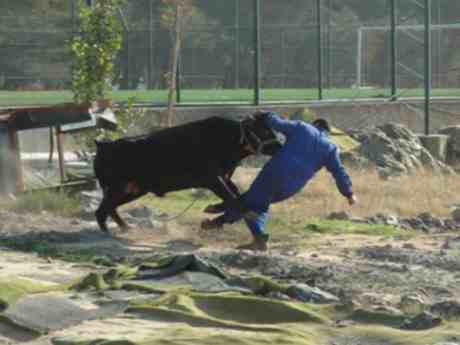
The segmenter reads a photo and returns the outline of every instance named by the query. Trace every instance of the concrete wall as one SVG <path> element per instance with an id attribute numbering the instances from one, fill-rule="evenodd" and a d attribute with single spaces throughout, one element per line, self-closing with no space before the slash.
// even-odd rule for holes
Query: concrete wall
<path id="1" fill-rule="evenodd" d="M 342 129 L 357 129 L 374 126 L 390 122 L 394 122 L 403 124 L 416 133 L 423 133 L 425 124 L 424 105 L 423 100 L 409 102 L 405 101 L 397 102 L 342 102 L 320 103 L 311 103 L 300 105 L 273 106 L 253 107 L 248 106 L 244 107 L 218 107 L 180 108 L 177 111 L 176 122 L 186 122 L 217 115 L 237 116 L 249 114 L 253 112 L 257 109 L 263 109 L 272 110 L 283 113 L 306 107 L 310 108 L 318 117 L 322 117 L 328 119 L 336 126 Z M 431 106 L 431 132 L 433 133 L 444 127 L 454 125 L 460 125 L 460 100 L 433 100 Z"/>
<path id="2" fill-rule="evenodd" d="M 273 110 L 281 113 L 290 112 L 307 107 L 318 116 L 329 120 L 336 126 L 342 129 L 358 129 L 383 124 L 389 122 L 394 122 L 403 124 L 413 131 L 420 134 L 424 132 L 424 102 L 420 101 L 376 102 L 375 101 L 312 103 L 296 105 L 254 107 L 250 106 L 200 107 L 181 107 L 177 109 L 176 117 L 173 123 L 180 123 L 192 121 L 217 115 L 232 116 L 241 116 L 253 113 L 257 109 Z M 460 125 L 460 100 L 450 99 L 433 100 L 431 107 L 431 132 L 435 133 L 438 129 L 452 125 Z M 37 130 L 20 132 L 21 149 L 26 152 L 48 151 L 48 129 Z M 160 117 L 159 113 L 165 109 L 154 108 L 148 111 L 152 118 L 151 124 L 157 123 Z M 142 125 L 142 129 L 148 129 L 148 125 Z"/>

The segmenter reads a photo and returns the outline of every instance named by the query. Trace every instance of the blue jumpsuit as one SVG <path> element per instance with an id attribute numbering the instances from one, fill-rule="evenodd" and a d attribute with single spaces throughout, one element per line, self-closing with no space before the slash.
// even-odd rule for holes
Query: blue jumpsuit
<path id="1" fill-rule="evenodd" d="M 301 190 L 307 183 L 321 168 L 325 167 L 333 175 L 340 193 L 349 198 L 352 194 L 352 185 L 351 180 L 340 161 L 338 147 L 329 141 L 326 133 L 302 121 L 284 120 L 274 113 L 269 113 L 266 119 L 268 125 L 274 130 L 281 133 L 286 137 L 286 141 L 282 148 L 266 163 L 246 193 L 242 194 L 241 201 L 248 213 L 236 208 L 229 208 L 222 217 L 223 223 L 232 223 L 244 218 L 248 227 L 254 235 L 263 234 L 268 215 L 270 204 L 286 200 Z"/>

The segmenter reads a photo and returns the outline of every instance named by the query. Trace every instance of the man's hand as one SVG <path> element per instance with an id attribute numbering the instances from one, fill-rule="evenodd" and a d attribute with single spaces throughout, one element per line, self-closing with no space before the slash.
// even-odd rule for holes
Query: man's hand
<path id="1" fill-rule="evenodd" d="M 353 194 L 347 198 L 349 205 L 352 206 L 355 204 L 356 204 L 357 200 L 356 196 Z"/>

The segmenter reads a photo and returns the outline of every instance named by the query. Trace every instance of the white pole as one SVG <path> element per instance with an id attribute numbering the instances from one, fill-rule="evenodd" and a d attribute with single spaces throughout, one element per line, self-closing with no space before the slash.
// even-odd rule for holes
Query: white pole
<path id="1" fill-rule="evenodd" d="M 358 38 L 357 45 L 357 70 L 356 83 L 356 87 L 360 88 L 361 87 L 362 79 L 362 66 L 361 62 L 362 58 L 362 45 L 363 45 L 362 41 L 363 31 L 362 33 L 362 28 L 358 28 L 358 35 L 357 40 Z"/>

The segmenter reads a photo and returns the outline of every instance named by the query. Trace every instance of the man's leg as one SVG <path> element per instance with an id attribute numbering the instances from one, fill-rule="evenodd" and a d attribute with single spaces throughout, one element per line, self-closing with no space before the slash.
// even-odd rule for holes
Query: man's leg
<path id="1" fill-rule="evenodd" d="M 255 240 L 251 243 L 240 248 L 242 249 L 267 250 L 268 235 L 264 232 L 265 225 L 268 219 L 268 211 L 275 194 L 279 187 L 276 171 L 273 169 L 273 165 L 269 163 L 265 165 L 248 190 L 239 200 L 238 207 L 230 207 L 223 215 L 216 218 L 202 223 L 202 228 L 209 229 L 222 227 L 223 224 L 236 222 L 244 218 L 249 229 Z"/>
<path id="2" fill-rule="evenodd" d="M 245 215 L 244 219 L 246 224 L 250 231 L 253 237 L 253 241 L 251 243 L 239 246 L 238 249 L 255 250 L 266 251 L 268 248 L 269 234 L 265 232 L 265 227 L 269 216 L 268 212 L 257 213 L 253 212 L 250 212 Z"/>

